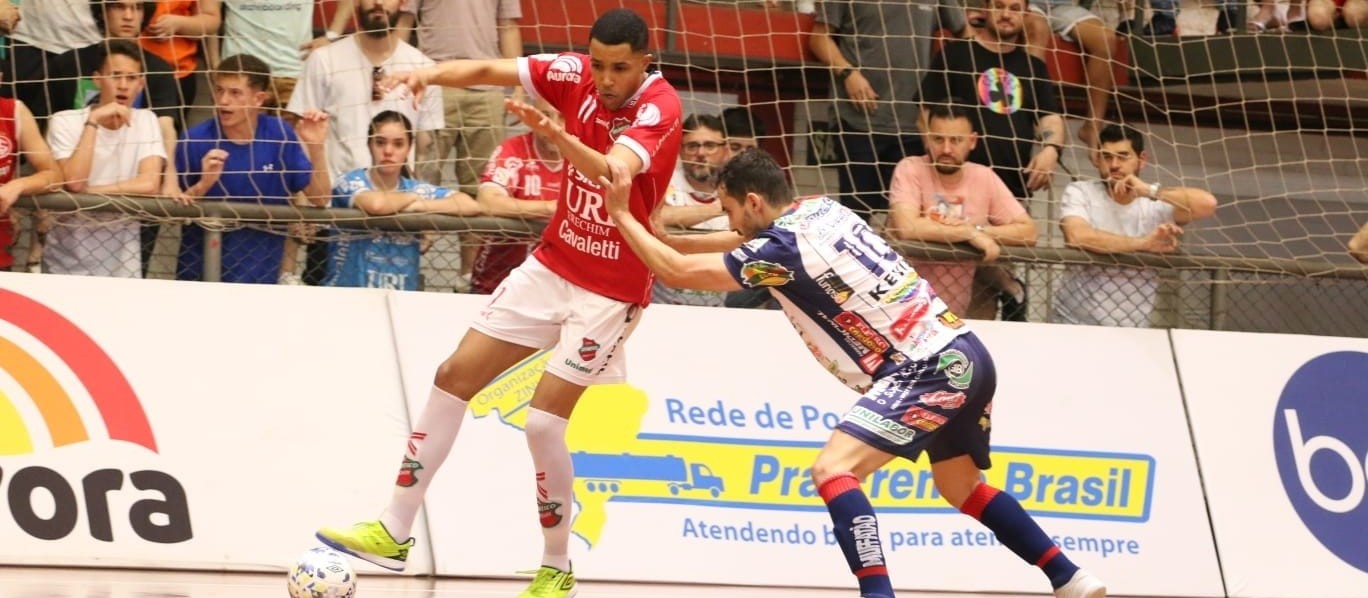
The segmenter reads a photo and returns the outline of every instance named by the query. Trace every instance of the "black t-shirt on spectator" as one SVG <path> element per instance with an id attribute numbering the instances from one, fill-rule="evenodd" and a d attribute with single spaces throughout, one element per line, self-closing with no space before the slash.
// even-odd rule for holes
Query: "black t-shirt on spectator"
<path id="1" fill-rule="evenodd" d="M 921 99 L 923 103 L 945 102 L 953 98 L 959 106 L 978 116 L 975 126 L 981 139 L 967 159 L 992 167 L 1017 198 L 1028 198 L 1024 170 L 1036 145 L 1035 128 L 1040 118 L 1061 112 L 1054 84 L 1051 80 L 1045 63 L 1018 47 L 1006 53 L 993 52 L 974 40 L 949 40 L 934 58 L 921 84 Z"/>

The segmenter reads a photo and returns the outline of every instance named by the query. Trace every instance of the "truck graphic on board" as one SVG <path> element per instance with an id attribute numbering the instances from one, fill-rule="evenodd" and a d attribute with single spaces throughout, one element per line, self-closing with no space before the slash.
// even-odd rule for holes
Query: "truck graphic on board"
<path id="1" fill-rule="evenodd" d="M 685 491 L 696 490 L 707 490 L 714 499 L 724 491 L 723 479 L 713 474 L 706 465 L 699 463 L 688 464 L 681 458 L 670 455 L 662 456 L 577 452 L 572 454 L 572 461 L 577 479 L 584 483 L 589 492 L 619 493 L 623 492 L 634 494 L 633 487 L 666 484 L 671 495 L 676 496 Z"/>

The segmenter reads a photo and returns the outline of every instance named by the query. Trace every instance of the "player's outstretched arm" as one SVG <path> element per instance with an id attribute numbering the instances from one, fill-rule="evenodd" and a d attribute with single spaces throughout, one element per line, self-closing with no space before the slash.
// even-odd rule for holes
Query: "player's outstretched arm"
<path id="1" fill-rule="evenodd" d="M 739 291 L 742 287 L 735 281 L 725 267 L 722 253 L 681 254 L 654 236 L 630 211 L 631 178 L 625 166 L 615 161 L 610 161 L 611 177 L 600 177 L 599 182 L 606 191 L 605 204 L 608 211 L 628 245 L 662 282 L 670 287 L 710 291 Z"/>
<path id="2" fill-rule="evenodd" d="M 387 90 L 405 84 L 416 97 L 420 97 L 426 87 L 431 85 L 460 88 L 476 85 L 495 85 L 508 87 L 521 86 L 516 59 L 486 59 L 480 60 L 456 59 L 442 62 L 435 65 L 408 72 L 399 72 L 388 75 L 381 83 L 382 88 Z"/>
<path id="3" fill-rule="evenodd" d="M 577 171 L 592 180 L 597 180 L 610 176 L 607 160 L 607 156 L 613 156 L 626 165 L 630 176 L 634 176 L 641 171 L 644 165 L 640 157 L 635 152 L 620 144 L 614 144 L 605 155 L 583 143 L 576 137 L 566 132 L 562 124 L 553 120 L 532 105 L 511 98 L 505 100 L 506 109 L 536 133 L 553 142 L 560 151 L 564 159 L 574 166 Z"/>

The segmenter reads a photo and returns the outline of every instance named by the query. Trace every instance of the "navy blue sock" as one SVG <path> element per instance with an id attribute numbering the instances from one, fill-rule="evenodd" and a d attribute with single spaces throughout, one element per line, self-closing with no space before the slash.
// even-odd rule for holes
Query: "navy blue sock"
<path id="1" fill-rule="evenodd" d="M 887 570 L 876 518 L 871 504 L 861 488 L 858 479 L 849 472 L 830 477 L 818 489 L 832 517 L 836 539 L 846 558 L 851 571 L 857 578 L 862 596 L 882 596 L 890 598 L 894 596 Z"/>
<path id="2" fill-rule="evenodd" d="M 1079 568 L 1070 561 L 1012 496 L 980 482 L 960 508 L 962 512 L 975 518 L 994 532 L 998 540 L 1025 561 L 1040 568 L 1049 579 L 1054 589 L 1065 585 Z"/>

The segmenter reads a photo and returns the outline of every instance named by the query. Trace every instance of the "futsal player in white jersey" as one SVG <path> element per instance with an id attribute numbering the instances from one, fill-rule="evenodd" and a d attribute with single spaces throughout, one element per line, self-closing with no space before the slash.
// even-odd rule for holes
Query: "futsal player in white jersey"
<path id="1" fill-rule="evenodd" d="M 640 16 L 623 8 L 603 13 L 591 28 L 588 55 L 570 52 L 511 59 L 450 61 L 391 78 L 420 94 L 429 84 L 462 89 L 476 84 L 521 85 L 533 101 L 543 97 L 565 117 L 563 126 L 522 102 L 508 101 L 508 108 L 537 133 L 552 140 L 566 160 L 560 203 L 545 229 L 540 246 L 494 290 L 488 303 L 453 353 L 437 370 L 430 397 L 412 431 L 390 503 L 378 521 L 363 522 L 349 529 L 322 529 L 317 536 L 326 544 L 390 569 L 401 570 L 413 541 L 408 534 L 429 482 L 450 451 L 470 399 L 497 375 L 541 348 L 556 346 L 532 398 L 525 427 L 537 479 L 537 512 L 545 539 L 542 566 L 523 598 L 570 598 L 576 590 L 569 557 L 573 472 L 565 435 L 569 417 L 586 386 L 625 380 L 624 342 L 640 320 L 640 310 L 649 303 L 652 274 L 625 245 L 606 212 L 599 180 L 612 170 L 629 179 L 630 211 L 646 221 L 665 193 L 680 148 L 681 108 L 677 92 L 659 73 L 650 71 L 649 28 Z"/>
<path id="2" fill-rule="evenodd" d="M 665 283 L 676 287 L 720 291 L 767 287 L 779 303 L 818 361 L 848 386 L 862 394 L 831 435 L 811 469 L 813 482 L 828 507 L 840 546 L 865 598 L 893 597 L 874 511 L 860 484 L 865 477 L 898 456 L 914 461 L 923 451 L 929 455 L 936 489 L 949 504 L 980 521 L 1020 558 L 1044 571 L 1059 598 L 1100 598 L 1106 595 L 1103 583 L 1071 562 L 1012 496 L 980 481 L 980 471 L 991 466 L 989 455 L 990 417 L 997 376 L 989 353 L 964 322 L 950 312 L 931 286 L 854 212 L 827 197 L 795 201 L 782 168 L 765 152 L 747 151 L 727 162 L 719 176 L 719 196 L 731 225 L 744 242 L 728 253 L 680 254 L 654 235 L 630 209 L 628 172 L 617 170 L 606 180 L 608 209 L 628 245 Z"/>

